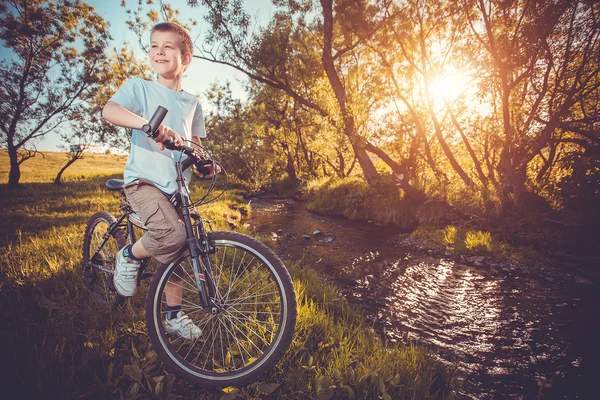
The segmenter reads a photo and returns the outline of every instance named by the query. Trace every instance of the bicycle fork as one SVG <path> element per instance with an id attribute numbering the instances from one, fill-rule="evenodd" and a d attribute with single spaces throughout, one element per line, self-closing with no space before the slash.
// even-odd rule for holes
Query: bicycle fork
<path id="1" fill-rule="evenodd" d="M 214 249 L 209 242 L 206 230 L 201 222 L 192 227 L 189 205 L 189 198 L 184 188 L 180 188 L 182 205 L 182 213 L 187 237 L 186 242 L 189 249 L 197 287 L 202 307 L 213 314 L 217 314 L 221 311 L 220 307 L 214 300 L 217 293 L 216 287 L 210 264 L 209 254 L 214 253 Z"/>

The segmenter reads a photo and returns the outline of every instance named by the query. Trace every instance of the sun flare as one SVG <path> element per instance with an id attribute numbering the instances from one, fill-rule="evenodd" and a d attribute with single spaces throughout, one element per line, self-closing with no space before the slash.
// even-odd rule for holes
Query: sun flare
<path id="1" fill-rule="evenodd" d="M 452 103 L 458 100 L 463 100 L 465 105 L 479 115 L 487 115 L 492 112 L 492 108 L 490 104 L 484 101 L 481 97 L 477 95 L 477 87 L 472 73 L 468 73 L 462 70 L 457 69 L 451 65 L 448 65 L 443 72 L 430 78 L 428 83 L 429 93 L 433 101 L 436 112 L 440 111 L 446 108 L 446 103 Z"/>
<path id="2" fill-rule="evenodd" d="M 452 66 L 448 66 L 442 73 L 431 78 L 428 86 L 430 94 L 436 102 L 453 101 L 470 89 L 470 85 L 472 78 L 466 73 L 457 69 Z"/>

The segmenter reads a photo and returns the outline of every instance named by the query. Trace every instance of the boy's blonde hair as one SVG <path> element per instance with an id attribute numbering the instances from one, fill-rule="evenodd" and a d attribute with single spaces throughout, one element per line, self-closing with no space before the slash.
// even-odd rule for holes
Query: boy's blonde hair
<path id="1" fill-rule="evenodd" d="M 180 38 L 181 46 L 182 58 L 189 54 L 193 57 L 193 44 L 191 38 L 184 28 L 177 24 L 172 22 L 164 22 L 155 25 L 151 31 L 151 36 L 155 31 L 166 32 L 174 32 L 178 34 Z"/>

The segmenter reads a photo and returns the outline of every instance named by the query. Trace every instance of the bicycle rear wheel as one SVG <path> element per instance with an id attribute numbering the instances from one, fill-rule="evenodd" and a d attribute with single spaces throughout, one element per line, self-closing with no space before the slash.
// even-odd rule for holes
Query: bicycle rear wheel
<path id="1" fill-rule="evenodd" d="M 217 290 L 215 302 L 219 309 L 212 312 L 201 307 L 191 258 L 188 251 L 172 264 L 159 267 L 148 290 L 146 302 L 146 321 L 149 336 L 157 353 L 167 368 L 193 383 L 211 387 L 219 386 L 242 385 L 255 380 L 274 366 L 284 354 L 292 339 L 296 318 L 296 299 L 292 281 L 287 270 L 279 258 L 265 245 L 252 237 L 233 232 L 215 231 L 208 234 L 210 242 L 214 243 L 216 252 L 209 257 Z M 198 339 L 187 339 L 167 333 L 164 326 L 166 315 L 166 292 L 168 280 L 180 284 L 182 309 L 203 332 Z"/>
<path id="2" fill-rule="evenodd" d="M 120 228 L 115 228 L 105 241 L 105 235 L 108 234 L 110 226 L 116 222 L 115 218 L 112 214 L 102 211 L 93 215 L 90 219 L 87 225 L 84 238 L 83 253 L 83 266 L 82 270 L 84 282 L 95 302 L 103 306 L 113 304 L 121 304 L 125 299 L 116 292 L 113 283 L 113 273 L 115 266 L 115 262 L 118 251 L 126 245 L 126 239 L 125 232 Z M 97 267 L 104 267 L 104 271 Z"/>

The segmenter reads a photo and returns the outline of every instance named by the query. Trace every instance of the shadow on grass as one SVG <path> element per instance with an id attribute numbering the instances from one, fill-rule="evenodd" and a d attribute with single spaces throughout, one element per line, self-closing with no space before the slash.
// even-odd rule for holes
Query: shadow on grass
<path id="1" fill-rule="evenodd" d="M 142 287 L 124 307 L 112 311 L 99 309 L 88 294 L 80 274 L 81 246 L 84 223 L 98 209 L 112 210 L 118 203 L 118 195 L 100 188 L 108 177 L 98 177 L 86 182 L 73 182 L 63 188 L 47 183 L 25 184 L 23 188 L 11 192 L 0 186 L 2 219 L 13 222 L 0 227 L 1 237 L 10 239 L 12 244 L 2 245 L 5 255 L 0 266 L 0 383 L 7 398 L 40 399 L 86 398 L 167 398 L 170 391 L 185 398 L 220 399 L 224 393 L 193 387 L 164 370 L 146 336 L 143 301 L 146 290 Z M 403 398 L 443 398 L 432 383 L 442 372 L 420 349 L 389 349 L 384 347 L 355 313 L 350 313 L 340 298 L 335 298 L 331 288 L 325 290 L 317 275 L 303 268 L 296 268 L 295 285 L 299 295 L 299 316 L 295 339 L 284 360 L 262 380 L 279 385 L 278 396 L 308 400 L 316 396 L 315 384 L 321 383 L 325 389 L 338 384 L 338 398 L 343 398 L 350 388 L 364 398 L 375 398 L 382 387 L 390 391 L 402 386 Z M 261 396 L 259 387 L 250 385 L 242 389 L 251 399 Z M 20 231 L 24 239 L 17 242 Z"/>
<path id="2" fill-rule="evenodd" d="M 106 190 L 105 185 L 106 180 L 113 178 L 121 178 L 120 174 L 116 175 L 96 177 L 87 181 L 69 182 L 63 185 L 55 185 L 51 183 L 26 183 L 15 189 L 8 189 L 6 185 L 0 185 L 0 237 L 0 245 L 11 243 L 33 234 L 39 235 L 54 228 L 85 224 L 90 216 L 95 212 L 102 209 L 108 209 L 116 212 L 119 198 L 119 194 Z"/>

